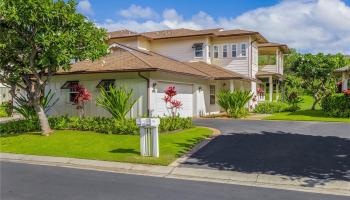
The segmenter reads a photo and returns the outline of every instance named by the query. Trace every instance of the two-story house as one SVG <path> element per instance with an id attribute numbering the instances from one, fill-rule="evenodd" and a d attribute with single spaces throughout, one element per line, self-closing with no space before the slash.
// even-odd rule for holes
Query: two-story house
<path id="1" fill-rule="evenodd" d="M 220 108 L 217 104 L 216 95 L 222 89 L 233 90 L 237 89 L 250 91 L 256 95 L 257 87 L 267 88 L 271 93 L 268 100 L 272 100 L 272 91 L 278 91 L 278 85 L 283 73 L 283 54 L 287 53 L 289 47 L 280 44 L 270 43 L 258 32 L 239 30 L 210 29 L 204 30 L 176 29 L 151 32 L 137 33 L 126 30 L 111 32 L 109 38 L 110 54 L 94 62 L 84 61 L 73 64 L 71 70 L 66 72 L 60 70 L 51 80 L 47 89 L 53 90 L 59 98 L 58 103 L 52 108 L 51 115 L 77 115 L 77 111 L 72 103 L 75 93 L 69 86 L 77 82 L 85 86 L 92 94 L 92 99 L 87 105 L 86 114 L 93 116 L 108 116 L 108 113 L 96 105 L 96 99 L 99 95 L 100 87 L 108 88 L 109 85 L 122 86 L 133 90 L 134 98 L 138 99 L 130 114 L 131 118 L 148 114 L 153 117 L 158 116 L 170 115 L 163 99 L 165 89 L 169 86 L 175 86 L 177 92 L 176 99 L 182 101 L 182 107 L 179 111 L 180 116 L 201 116 L 220 112 Z M 258 59 L 261 54 L 273 55 L 275 63 L 264 66 L 258 66 Z M 264 95 L 260 95 L 257 100 L 265 100 Z"/>

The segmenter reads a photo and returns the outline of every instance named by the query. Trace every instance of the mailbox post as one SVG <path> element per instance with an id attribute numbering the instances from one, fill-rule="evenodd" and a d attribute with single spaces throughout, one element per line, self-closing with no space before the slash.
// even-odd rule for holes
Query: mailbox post
<path id="1" fill-rule="evenodd" d="M 140 143 L 141 155 L 144 156 L 148 156 L 159 157 L 159 140 L 158 127 L 160 122 L 160 118 L 139 118 L 135 120 L 137 125 L 140 129 Z"/>

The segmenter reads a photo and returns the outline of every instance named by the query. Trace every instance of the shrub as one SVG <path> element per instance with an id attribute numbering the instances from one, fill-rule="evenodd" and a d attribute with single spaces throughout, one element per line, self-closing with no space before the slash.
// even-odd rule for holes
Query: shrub
<path id="1" fill-rule="evenodd" d="M 338 93 L 340 94 L 335 94 L 324 97 L 321 102 L 321 107 L 325 114 L 332 117 L 340 117 L 349 118 L 350 116 L 350 96 L 348 96 L 343 93 Z"/>
<path id="2" fill-rule="evenodd" d="M 0 107 L 0 117 L 7 117 L 12 116 L 13 112 L 13 109 L 12 100 L 8 100 L 10 101 L 5 102 L 4 101 Z"/>
<path id="3" fill-rule="evenodd" d="M 99 105 L 109 112 L 115 119 L 120 120 L 124 120 L 127 114 L 132 108 L 135 103 L 136 103 L 137 99 L 133 100 L 130 98 L 132 98 L 133 90 L 127 91 L 124 87 L 116 88 L 114 86 L 110 86 L 108 91 L 107 92 L 105 88 L 101 88 L 101 96 L 97 98 L 97 104 Z"/>
<path id="4" fill-rule="evenodd" d="M 1 124 L 0 129 L 0 135 L 15 134 L 21 133 L 25 132 L 36 131 L 40 130 L 40 125 L 38 120 L 19 120 L 17 121 L 12 121 L 5 123 Z"/>
<path id="5" fill-rule="evenodd" d="M 117 120 L 113 118 L 97 117 L 89 117 L 85 118 L 62 116 L 56 117 L 49 117 L 49 123 L 51 128 L 56 130 L 69 129 L 85 131 L 94 131 L 99 133 L 112 134 L 138 134 L 139 130 L 136 124 L 134 119 Z M 14 121 L 2 124 L 1 123 L 0 130 L 0 135 L 19 133 L 34 131 L 39 131 L 40 129 L 39 123 L 37 119 L 27 120 Z M 160 119 L 159 132 L 165 132 L 183 129 L 192 128 L 193 126 L 191 118 L 171 117 L 165 117 Z"/>
<path id="6" fill-rule="evenodd" d="M 0 106 L 0 117 L 8 117 L 8 113 L 6 111 L 6 107 L 4 106 Z"/>
<path id="7" fill-rule="evenodd" d="M 283 112 L 288 108 L 288 105 L 284 103 L 280 102 L 261 102 L 255 107 L 254 111 L 255 113 L 268 114 Z"/>
<path id="8" fill-rule="evenodd" d="M 230 117 L 238 118 L 246 116 L 248 114 L 248 110 L 246 107 L 247 104 L 252 97 L 253 95 L 248 91 L 244 91 L 236 90 L 232 92 L 231 92 L 227 90 L 224 90 L 218 93 L 218 103 L 226 112 Z"/>
<path id="9" fill-rule="evenodd" d="M 176 116 L 178 117 L 166 117 L 160 118 L 160 120 L 159 131 L 162 132 L 174 131 L 175 130 L 191 128 L 193 127 L 192 120 L 191 118 L 183 118 Z"/>

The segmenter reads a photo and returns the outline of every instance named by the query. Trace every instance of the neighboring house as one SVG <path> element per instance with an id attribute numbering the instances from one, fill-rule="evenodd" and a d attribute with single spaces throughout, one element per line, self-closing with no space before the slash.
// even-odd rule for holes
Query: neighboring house
<path id="1" fill-rule="evenodd" d="M 60 70 L 51 80 L 47 88 L 54 91 L 60 99 L 50 113 L 54 115 L 78 115 L 77 111 L 72 103 L 74 92 L 69 86 L 78 82 L 86 87 L 92 94 L 92 100 L 86 106 L 86 115 L 97 116 L 109 116 L 109 114 L 100 107 L 96 106 L 96 99 L 99 95 L 99 88 L 111 85 L 127 87 L 134 90 L 134 98 L 139 99 L 130 113 L 130 117 L 145 116 L 148 112 L 151 117 L 169 115 L 163 99 L 165 89 L 169 86 L 175 86 L 178 93 L 176 97 L 183 105 L 179 112 L 180 116 L 201 116 L 220 112 L 220 108 L 217 104 L 216 94 L 223 89 L 232 90 L 237 89 L 248 90 L 255 94 L 258 87 L 268 86 L 272 100 L 273 85 L 278 86 L 283 74 L 283 54 L 287 53 L 288 47 L 284 45 L 268 42 L 260 33 L 242 30 L 232 30 L 212 29 L 202 30 L 177 29 L 171 30 L 137 33 L 126 30 L 109 33 L 110 54 L 94 62 L 84 61 L 73 64 L 71 70 L 66 72 Z M 271 65 L 258 67 L 258 58 L 260 54 L 275 55 L 275 62 Z M 264 96 L 257 99 L 265 100 Z M 250 102 L 251 106 L 257 102 Z"/>
<path id="2" fill-rule="evenodd" d="M 4 85 L 1 82 L 0 85 L 0 105 L 4 102 L 6 102 L 12 99 L 11 98 L 11 97 L 9 93 L 9 88 Z"/>
<path id="3" fill-rule="evenodd" d="M 345 66 L 347 67 L 340 68 L 336 70 L 336 74 L 337 73 L 341 74 L 342 80 L 342 89 L 343 91 L 346 90 L 350 89 L 350 66 Z"/>

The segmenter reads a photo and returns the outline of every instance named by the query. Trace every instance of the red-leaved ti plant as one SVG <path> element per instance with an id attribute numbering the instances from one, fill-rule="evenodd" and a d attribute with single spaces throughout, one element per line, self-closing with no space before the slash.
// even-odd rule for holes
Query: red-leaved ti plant
<path id="1" fill-rule="evenodd" d="M 75 105 L 77 105 L 77 107 L 75 107 L 79 110 L 80 114 L 80 117 L 85 117 L 85 103 L 90 100 L 91 100 L 91 95 L 89 91 L 82 85 L 78 84 L 75 84 L 71 86 L 74 92 L 75 90 L 76 94 L 74 100 L 73 100 Z"/>
<path id="2" fill-rule="evenodd" d="M 263 94 L 264 96 L 264 90 L 261 88 L 257 88 L 257 90 L 256 90 L 258 95 L 262 96 Z"/>
<path id="3" fill-rule="evenodd" d="M 348 90 L 343 90 L 344 95 L 349 96 L 350 96 L 350 89 L 346 89 Z"/>
<path id="4" fill-rule="evenodd" d="M 170 86 L 163 92 L 166 94 L 163 99 L 165 101 L 168 111 L 170 112 L 172 117 L 176 117 L 177 116 L 178 108 L 179 110 L 182 106 L 182 102 L 178 100 L 173 99 L 176 94 L 177 94 L 175 86 Z"/>

